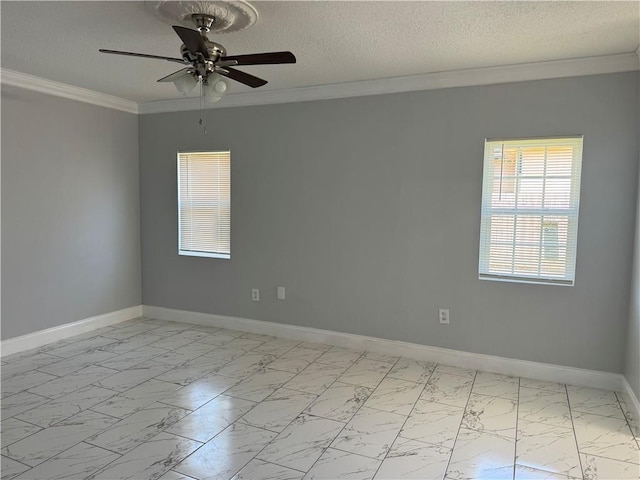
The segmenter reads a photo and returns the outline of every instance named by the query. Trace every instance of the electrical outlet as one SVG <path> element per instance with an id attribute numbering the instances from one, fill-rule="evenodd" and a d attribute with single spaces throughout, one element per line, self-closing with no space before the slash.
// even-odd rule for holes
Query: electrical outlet
<path id="1" fill-rule="evenodd" d="M 285 287 L 277 287 L 277 299 L 281 300 L 285 300 Z"/>
<path id="2" fill-rule="evenodd" d="M 449 314 L 449 309 L 445 309 L 441 308 L 440 310 L 439 308 L 439 323 L 442 324 L 448 324 L 450 323 Z"/>
<path id="3" fill-rule="evenodd" d="M 252 301 L 259 301 L 260 299 L 260 294 L 259 289 L 252 289 L 251 294 Z"/>

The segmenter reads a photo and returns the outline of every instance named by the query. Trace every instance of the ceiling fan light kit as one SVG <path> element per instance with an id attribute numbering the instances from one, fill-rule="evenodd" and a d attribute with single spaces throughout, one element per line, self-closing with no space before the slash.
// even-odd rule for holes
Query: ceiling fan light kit
<path id="1" fill-rule="evenodd" d="M 198 83 L 198 80 L 192 75 L 188 74 L 186 75 L 181 75 L 175 78 L 173 82 L 176 88 L 182 95 L 187 96 L 195 87 Z"/>
<path id="2" fill-rule="evenodd" d="M 227 91 L 228 87 L 227 83 L 222 76 L 217 74 L 213 74 L 208 77 L 207 82 L 203 86 L 204 94 L 204 98 L 206 103 L 214 103 L 220 100 L 224 95 Z"/>

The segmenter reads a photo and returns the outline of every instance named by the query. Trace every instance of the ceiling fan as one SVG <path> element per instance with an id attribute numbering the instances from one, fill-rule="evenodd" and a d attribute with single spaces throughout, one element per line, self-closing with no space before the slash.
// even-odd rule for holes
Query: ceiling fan
<path id="1" fill-rule="evenodd" d="M 206 35 L 215 21 L 215 16 L 202 13 L 191 14 L 191 19 L 197 30 L 179 26 L 172 27 L 183 43 L 180 52 L 182 58 L 177 58 L 104 49 L 98 52 L 163 60 L 186 65 L 182 69 L 158 80 L 158 82 L 173 82 L 178 90 L 183 94 L 187 95 L 200 81 L 203 97 L 208 93 L 214 100 L 219 99 L 226 90 L 226 83 L 219 81 L 219 75 L 241 83 L 253 88 L 261 87 L 268 81 L 231 67 L 238 66 L 296 63 L 296 58 L 293 53 L 286 51 L 228 56 L 225 48 L 220 44 L 209 40 Z"/>

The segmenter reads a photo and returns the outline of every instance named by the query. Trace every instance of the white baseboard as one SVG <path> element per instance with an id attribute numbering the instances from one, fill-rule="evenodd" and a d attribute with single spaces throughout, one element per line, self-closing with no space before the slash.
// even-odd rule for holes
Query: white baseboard
<path id="1" fill-rule="evenodd" d="M 1 342 L 0 351 L 0 356 L 5 356 L 31 349 L 72 336 L 139 317 L 142 316 L 143 306 L 140 305 L 96 316 L 70 323 L 24 335 L 8 339 Z"/>
<path id="2" fill-rule="evenodd" d="M 622 380 L 623 386 L 621 390 L 625 403 L 629 410 L 631 418 L 629 420 L 630 427 L 631 427 L 635 436 L 640 438 L 640 402 L 631 387 L 626 378 L 623 375 Z"/>
<path id="3" fill-rule="evenodd" d="M 419 360 L 441 363 L 454 366 L 560 383 L 617 391 L 622 390 L 624 378 L 621 374 L 575 368 L 467 352 L 359 335 L 263 321 L 144 305 L 143 314 L 150 318 L 183 322 L 211 326 L 326 344 L 390 355 L 407 357 Z"/>

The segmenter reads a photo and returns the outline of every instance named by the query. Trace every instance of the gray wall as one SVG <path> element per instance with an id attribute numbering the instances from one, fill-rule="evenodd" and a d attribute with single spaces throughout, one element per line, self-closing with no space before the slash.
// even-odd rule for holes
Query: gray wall
<path id="1" fill-rule="evenodd" d="M 208 136 L 197 126 L 198 111 L 140 116 L 140 149 L 143 300 L 145 304 L 320 328 L 521 359 L 616 372 L 624 368 L 638 169 L 638 73 L 627 73 L 289 104 L 210 110 Z M 477 270 L 484 138 L 557 135 L 585 134 L 576 282 L 573 288 L 479 281 Z M 232 156 L 232 260 L 177 256 L 176 151 L 183 149 L 228 149 Z M 438 306 L 451 308 L 451 326 L 437 325 Z M 287 301 L 275 300 L 277 285 L 287 286 Z M 261 302 L 250 301 L 250 288 L 261 288 Z"/>
<path id="2" fill-rule="evenodd" d="M 636 225 L 632 273 L 629 319 L 627 335 L 626 361 L 624 373 L 627 380 L 635 393 L 636 398 L 640 399 L 640 178 L 639 180 L 639 192 L 636 217 Z"/>
<path id="3" fill-rule="evenodd" d="M 136 115 L 2 85 L 2 339 L 9 338 L 139 304 L 141 300 L 139 213 L 138 127 Z"/>

